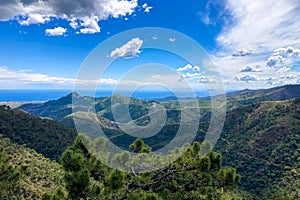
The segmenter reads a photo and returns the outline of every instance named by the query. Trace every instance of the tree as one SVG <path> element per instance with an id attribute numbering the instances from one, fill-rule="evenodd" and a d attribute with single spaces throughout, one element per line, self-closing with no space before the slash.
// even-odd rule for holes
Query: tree
<path id="1" fill-rule="evenodd" d="M 140 138 L 136 139 L 130 146 L 130 148 L 133 152 L 138 154 L 139 153 L 150 153 L 152 151 L 151 147 L 150 147 L 144 143 L 144 141 Z"/>
<path id="2" fill-rule="evenodd" d="M 166 157 L 157 156 L 153 157 L 149 154 L 147 154 L 153 163 L 163 159 L 167 160 L 178 153 L 183 154 L 179 159 L 163 168 L 155 171 L 137 174 L 123 172 L 116 169 L 112 169 L 102 164 L 99 160 L 94 158 L 100 155 L 105 155 L 102 151 L 94 152 L 98 147 L 92 140 L 86 137 L 80 140 L 80 136 L 75 140 L 74 144 L 65 151 L 62 156 L 61 161 L 65 171 L 66 188 L 68 192 L 68 197 L 72 199 L 119 199 L 136 199 L 149 200 L 172 199 L 220 199 L 226 191 L 231 191 L 236 185 L 240 181 L 240 177 L 233 168 L 221 166 L 222 157 L 219 153 L 211 152 L 205 155 L 201 155 L 202 150 L 202 145 L 197 142 L 175 150 Z M 141 153 L 147 153 L 151 152 L 151 148 L 144 143 L 142 139 L 137 139 L 130 145 L 130 149 L 137 155 L 130 157 L 128 153 L 118 155 L 111 159 L 112 162 L 119 161 L 125 162 L 126 166 L 135 168 L 133 160 Z M 105 140 L 101 139 L 95 139 L 98 144 L 100 140 L 102 147 Z M 88 152 L 82 141 L 91 147 Z M 203 148 L 207 148 L 206 144 Z"/>

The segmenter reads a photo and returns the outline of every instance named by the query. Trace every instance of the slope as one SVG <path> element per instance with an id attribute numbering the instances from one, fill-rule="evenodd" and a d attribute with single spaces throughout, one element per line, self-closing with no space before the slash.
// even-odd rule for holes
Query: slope
<path id="1" fill-rule="evenodd" d="M 300 99 L 278 102 L 264 102 L 243 107 L 238 108 L 228 113 L 223 131 L 220 139 L 215 147 L 215 151 L 220 151 L 223 155 L 223 160 L 224 164 L 236 167 L 238 172 L 242 175 L 241 188 L 248 191 L 256 194 L 260 196 L 273 194 L 277 192 L 279 188 L 289 188 L 288 194 L 294 198 L 298 196 L 300 185 L 300 103 Z M 292 178 L 295 179 L 294 183 L 286 181 Z"/>
<path id="2" fill-rule="evenodd" d="M 0 199 L 41 199 L 42 195 L 47 192 L 52 193 L 59 188 L 64 188 L 63 175 L 63 170 L 59 164 L 44 157 L 40 154 L 33 150 L 17 144 L 13 144 L 8 138 L 4 138 L 1 134 L 0 137 L 0 146 L 1 150 L 0 159 L 0 172 L 1 176 L 0 187 Z"/>
<path id="3" fill-rule="evenodd" d="M 38 117 L 31 115 L 20 110 L 12 110 L 6 106 L 0 106 L 0 134 L 2 134 L 13 142 L 20 144 L 26 144 L 30 148 L 35 149 L 39 153 L 43 154 L 45 157 L 57 160 L 62 153 L 66 148 L 68 146 L 72 144 L 77 134 L 77 132 L 60 123 L 50 120 L 46 119 L 42 119 Z"/>

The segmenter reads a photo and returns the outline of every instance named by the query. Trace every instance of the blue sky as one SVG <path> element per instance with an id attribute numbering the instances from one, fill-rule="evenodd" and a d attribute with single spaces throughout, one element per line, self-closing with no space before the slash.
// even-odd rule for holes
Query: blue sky
<path id="1" fill-rule="evenodd" d="M 226 90 L 267 88 L 287 84 L 300 84 L 300 3 L 296 0 L 277 1 L 239 0 L 187 0 L 183 1 L 165 0 L 93 0 L 64 1 L 52 0 L 47 1 L 27 0 L 5 0 L 0 2 L 0 89 L 42 89 L 73 88 L 75 82 L 87 85 L 96 81 L 100 84 L 99 88 L 106 89 L 112 89 L 124 75 L 140 65 L 152 63 L 158 63 L 169 66 L 175 72 L 168 75 L 161 72 L 155 67 L 151 70 L 151 65 L 147 65 L 142 74 L 138 74 L 126 82 L 125 88 L 145 85 L 152 88 L 155 83 L 166 83 L 182 89 L 183 82 L 187 82 L 194 88 L 198 90 L 207 88 L 207 84 L 214 84 L 221 80 Z M 197 57 L 199 52 L 192 48 L 179 36 L 175 37 L 171 32 L 156 34 L 155 31 L 146 33 L 132 32 L 135 34 L 124 37 L 120 33 L 141 27 L 151 27 L 164 28 L 181 33 L 191 38 L 201 45 L 210 57 L 210 61 L 214 63 L 214 69 L 210 68 L 208 62 L 199 55 L 199 62 L 193 63 L 175 54 L 157 49 L 147 49 L 146 45 L 155 44 L 170 46 L 174 45 L 176 50 L 186 49 L 186 57 Z M 108 68 L 103 75 L 96 80 L 78 80 L 78 74 L 85 60 L 95 48 L 101 48 L 101 44 L 109 38 L 111 42 L 105 56 L 115 60 Z M 99 65 L 107 58 L 99 58 Z"/>

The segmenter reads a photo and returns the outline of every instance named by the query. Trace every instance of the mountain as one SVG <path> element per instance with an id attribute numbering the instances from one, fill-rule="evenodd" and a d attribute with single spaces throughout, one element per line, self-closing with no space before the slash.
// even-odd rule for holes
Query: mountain
<path id="1" fill-rule="evenodd" d="M 54 120 L 59 121 L 66 117 L 72 113 L 72 106 L 74 112 L 87 112 L 86 105 L 92 108 L 94 107 L 98 116 L 103 117 L 111 121 L 115 121 L 111 109 L 122 110 L 128 106 L 130 114 L 133 120 L 136 120 L 148 114 L 149 108 L 155 104 L 163 105 L 166 109 L 173 110 L 180 109 L 179 103 L 174 99 L 175 101 L 164 102 L 148 101 L 135 98 L 131 98 L 116 94 L 113 97 L 94 98 L 93 97 L 81 96 L 78 93 L 74 92 L 56 100 L 52 100 L 44 103 L 33 103 L 25 104 L 17 108 L 38 116 L 43 117 L 50 118 Z M 243 90 L 226 94 L 228 111 L 238 107 L 258 103 L 264 101 L 276 101 L 287 100 L 300 97 L 300 85 L 288 85 L 269 89 L 257 90 Z M 210 108 L 210 97 L 200 97 L 198 103 L 201 108 Z M 188 99 L 182 101 L 188 105 L 188 102 L 194 103 Z M 112 109 L 111 103 L 112 98 L 115 102 Z M 72 105 L 72 96 L 76 102 Z M 128 122 L 125 118 L 124 122 Z"/>
<path id="2" fill-rule="evenodd" d="M 295 100 L 281 101 L 265 102 L 237 108 L 228 113 L 226 119 L 223 131 L 220 139 L 214 149 L 223 154 L 223 164 L 236 167 L 238 172 L 242 175 L 241 188 L 245 190 L 260 196 L 275 194 L 283 188 L 288 190 L 288 195 L 286 199 L 296 199 L 300 192 L 300 123 L 300 99 L 293 99 Z M 282 98 L 282 96 L 275 95 L 276 98 Z M 278 94 L 277 92 L 270 95 Z"/>
<path id="3" fill-rule="evenodd" d="M 85 96 L 79 96 L 79 94 L 75 92 L 55 100 L 53 100 L 43 103 L 34 103 L 24 104 L 16 109 L 22 110 L 41 117 L 50 118 L 54 120 L 59 121 L 71 114 L 74 110 L 74 113 L 79 112 L 86 112 L 95 108 L 95 112 L 100 116 L 104 117 L 109 120 L 113 120 L 113 116 L 112 109 L 120 110 L 124 108 L 128 107 L 132 118 L 135 119 L 139 118 L 148 113 L 148 107 L 152 105 L 154 101 L 147 101 L 139 99 L 126 97 L 118 94 L 116 94 L 111 97 L 96 98 Z M 111 106 L 112 98 L 115 103 L 113 107 Z"/>
<path id="4" fill-rule="evenodd" d="M 5 137 L 9 138 L 12 142 L 20 144 L 24 144 L 28 147 L 34 149 L 39 153 L 43 154 L 45 157 L 58 160 L 60 156 L 67 146 L 71 145 L 77 135 L 76 129 L 72 129 L 58 122 L 52 120 L 46 119 L 42 119 L 39 117 L 28 114 L 21 110 L 12 110 L 7 106 L 0 106 L 0 133 Z"/>
<path id="5" fill-rule="evenodd" d="M 232 109 L 236 108 L 240 106 L 248 105 L 258 103 L 264 101 L 280 101 L 292 99 L 300 97 L 300 85 L 284 85 L 286 86 L 282 86 L 268 89 L 254 90 L 244 90 L 236 92 L 229 93 L 226 95 L 228 103 L 228 109 Z"/>
<path id="6" fill-rule="evenodd" d="M 15 144 L 11 142 L 8 138 L 4 138 L 1 134 L 0 136 L 0 195 L 0 199 L 42 199 L 43 193 L 53 193 L 59 188 L 64 188 L 65 184 L 63 180 L 63 171 L 61 166 L 56 162 L 46 158 L 32 149 L 27 148 L 22 145 Z"/>
<path id="7" fill-rule="evenodd" d="M 18 109 L 23 110 L 34 115 L 42 117 L 50 118 L 57 121 L 68 115 L 72 113 L 72 96 L 77 98 L 78 94 L 76 93 L 72 93 L 70 94 L 62 97 L 57 100 L 54 100 L 48 101 L 44 103 L 30 103 L 21 105 Z"/>
<path id="8" fill-rule="evenodd" d="M 279 101 L 297 98 L 300 96 L 300 85 L 284 85 L 286 86 L 282 86 L 268 89 L 254 90 L 248 90 L 248 89 L 240 91 L 227 94 L 227 98 L 229 98 L 229 100 L 234 99 L 236 100 L 241 99 L 246 99 L 261 98 L 265 98 L 269 100 L 275 101 Z"/>
<path id="9" fill-rule="evenodd" d="M 227 94 L 227 103 L 228 111 L 223 131 L 215 149 L 223 154 L 223 164 L 235 167 L 242 176 L 241 188 L 255 194 L 260 197 L 265 196 L 270 199 L 279 199 L 276 195 L 285 199 L 297 199 L 300 195 L 300 165 L 300 145 L 300 99 L 294 99 L 300 97 L 300 85 L 289 85 L 285 86 L 262 90 L 244 90 Z M 19 107 L 33 114 L 58 120 L 71 127 L 75 127 L 74 122 L 74 118 L 84 125 L 88 119 L 89 126 L 80 126 L 93 133 L 97 136 L 98 126 L 101 126 L 107 138 L 122 148 L 127 149 L 128 145 L 133 142 L 135 138 L 130 136 L 119 129 L 118 124 L 114 121 L 110 104 L 111 97 L 101 98 L 83 97 L 75 94 L 78 101 L 87 102 L 93 101 L 95 106 L 96 114 L 80 110 L 80 107 L 74 108 L 76 112 L 72 113 L 64 111 L 72 106 L 71 103 L 73 93 L 57 100 L 37 105 L 29 104 Z M 180 108 L 178 101 L 163 102 L 147 101 L 126 97 L 120 95 L 113 97 L 118 101 L 114 108 L 120 110 L 130 102 L 129 106 L 130 114 L 134 120 L 129 123 L 143 124 L 145 125 L 151 116 L 148 113 L 150 106 L 162 105 L 166 108 L 167 116 L 167 122 L 159 133 L 153 137 L 145 139 L 146 143 L 151 146 L 153 150 L 158 149 L 167 144 L 173 139 L 178 129 L 182 110 L 187 108 L 192 109 L 193 102 L 186 100 L 184 103 L 185 108 Z M 191 122 L 196 119 L 200 119 L 200 123 L 196 140 L 201 142 L 208 127 L 211 115 L 210 111 L 210 97 L 207 98 L 199 98 L 199 104 L 201 113 L 200 118 L 195 117 L 194 115 L 188 116 Z M 184 130 L 189 131 L 189 126 L 185 125 Z M 125 119 L 123 123 L 128 123 Z"/>

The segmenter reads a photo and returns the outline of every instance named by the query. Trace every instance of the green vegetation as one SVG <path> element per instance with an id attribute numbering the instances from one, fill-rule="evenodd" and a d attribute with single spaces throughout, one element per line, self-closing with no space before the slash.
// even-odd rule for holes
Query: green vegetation
<path id="1" fill-rule="evenodd" d="M 12 110 L 6 106 L 0 106 L 0 133 L 5 137 L 9 138 L 12 142 L 20 144 L 26 144 L 27 147 L 34 149 L 38 152 L 49 158 L 58 160 L 58 159 L 67 146 L 72 144 L 77 134 L 75 130 L 71 129 L 60 123 L 47 119 L 42 119 L 19 110 Z"/>
<path id="2" fill-rule="evenodd" d="M 253 105 L 238 108 L 228 113 L 223 132 L 215 150 L 220 151 L 223 155 L 223 160 L 225 164 L 235 167 L 242 176 L 241 188 L 248 191 L 256 194 L 260 196 L 267 196 L 269 199 L 272 194 L 284 195 L 284 199 L 298 199 L 300 190 L 300 178 L 299 174 L 300 166 L 300 120 L 298 116 L 300 112 L 300 98 L 295 100 L 276 102 L 265 102 Z"/>
<path id="3" fill-rule="evenodd" d="M 192 145 L 183 147 L 167 157 L 151 157 L 152 162 L 163 159 L 168 159 L 181 151 L 185 152 L 179 159 L 163 168 L 152 172 L 146 172 L 138 174 L 134 173 L 136 168 L 132 162 L 137 157 L 142 156 L 149 156 L 148 152 L 152 149 L 140 139 L 135 140 L 130 146 L 133 152 L 138 153 L 132 158 L 128 158 L 129 154 L 116 155 L 110 162 L 118 161 L 131 168 L 133 173 L 128 173 L 113 169 L 104 165 L 92 155 L 94 151 L 87 151 L 86 146 L 84 146 L 82 141 L 90 147 L 105 146 L 105 139 L 101 138 L 92 141 L 86 136 L 80 136 L 75 141 L 62 155 L 61 162 L 65 172 L 64 178 L 66 185 L 67 194 L 63 198 L 70 199 L 134 199 L 225 199 L 239 199 L 239 197 L 235 192 L 236 184 L 240 181 L 240 177 L 234 168 L 220 166 L 222 158 L 219 153 L 211 152 L 204 156 L 201 156 L 202 145 L 196 142 Z M 100 159 L 103 159 L 104 152 L 100 150 L 93 154 Z M 44 199 L 48 199 L 55 198 L 56 194 L 52 196 L 48 193 L 44 195 Z"/>
<path id="4" fill-rule="evenodd" d="M 228 112 L 223 132 L 214 150 L 223 154 L 223 164 L 236 168 L 238 173 L 242 175 L 239 193 L 245 199 L 299 199 L 300 193 L 300 156 L 300 104 L 300 99 L 292 99 L 300 96 L 300 85 L 288 85 L 281 87 L 254 91 L 248 90 L 231 93 L 227 95 L 227 101 Z M 108 139 L 123 149 L 139 152 L 144 145 L 142 141 L 138 142 L 138 148 L 130 145 L 136 140 L 119 129 L 117 123 L 113 121 L 110 102 L 112 97 L 102 98 L 83 97 L 74 93 L 54 101 L 50 101 L 42 104 L 26 104 L 19 108 L 36 115 L 54 119 L 74 128 L 74 118 L 81 124 L 85 124 L 86 132 L 94 134 L 96 138 L 99 123 Z M 6 107 L 0 107 L 0 133 L 10 138 L 14 142 L 25 144 L 50 158 L 58 159 L 59 155 L 74 141 L 76 133 L 70 133 L 68 129 L 60 124 L 52 125 L 56 122 L 31 116 L 21 111 L 13 111 Z M 166 109 L 167 119 L 165 126 L 158 134 L 143 141 L 155 151 L 166 145 L 174 138 L 179 126 L 182 109 L 193 109 L 194 102 L 187 99 L 184 103 L 185 108 L 180 108 L 178 101 L 173 101 L 160 103 L 152 101 L 147 101 L 115 95 L 118 102 L 115 108 L 123 108 L 129 100 L 130 115 L 135 120 L 131 122 L 140 125 L 148 125 L 150 116 L 148 113 L 150 106 L 157 104 L 163 105 Z M 86 186 L 83 190 L 83 194 L 77 194 L 82 197 L 86 195 L 94 194 L 98 197 L 109 194 L 126 195 L 120 192 L 119 185 L 104 185 L 109 183 L 105 177 L 120 178 L 121 182 L 129 183 L 131 175 L 114 173 L 96 161 L 91 161 L 92 156 L 70 147 L 70 157 L 75 151 L 78 153 L 76 158 L 88 163 L 92 162 L 94 167 L 78 167 L 78 171 L 65 170 L 69 176 L 70 183 L 74 182 L 76 188 L 76 181 L 85 177 Z M 211 115 L 209 98 L 199 98 L 200 124 L 195 141 L 202 141 L 208 128 Z M 149 199 L 163 199 L 161 191 L 150 190 L 145 192 L 144 188 L 137 188 L 127 197 L 133 199 L 139 195 L 149 195 Z M 79 101 L 88 103 L 93 102 L 97 113 L 87 112 L 79 107 L 75 108 L 76 112 L 71 114 L 72 100 L 72 95 Z M 43 196 L 48 199 L 68 197 L 64 190 L 57 190 L 56 197 L 49 195 Z M 10 168 L 12 175 L 16 169 L 16 182 L 23 169 L 19 168 Z M 229 190 L 221 198 L 232 197 L 238 193 Z M 198 118 L 190 111 L 189 120 L 191 124 Z M 149 180 L 150 173 L 146 175 L 137 175 L 140 180 Z M 189 131 L 189 124 L 185 124 L 184 130 Z M 149 152 L 150 148 L 141 151 Z M 10 166 L 3 166 L 4 170 Z M 102 188 L 116 188 L 106 190 Z M 104 169 L 99 171 L 97 168 Z"/>
<path id="5" fill-rule="evenodd" d="M 8 138 L 4 138 L 1 134 L 0 137 L 0 199 L 41 199 L 44 193 L 48 192 L 51 193 L 55 192 L 59 188 L 64 188 L 63 173 L 61 166 L 57 163 L 48 159 L 47 159 L 40 154 L 33 150 L 17 144 L 13 144 Z"/>

